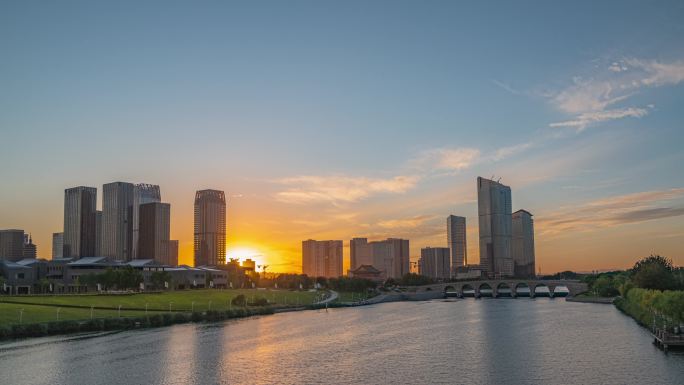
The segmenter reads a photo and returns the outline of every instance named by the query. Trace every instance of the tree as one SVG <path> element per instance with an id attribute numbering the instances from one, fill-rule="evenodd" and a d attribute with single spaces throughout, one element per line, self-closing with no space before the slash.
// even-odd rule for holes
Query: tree
<path id="1" fill-rule="evenodd" d="M 676 289 L 677 283 L 674 276 L 673 271 L 672 261 L 664 257 L 657 255 L 652 255 L 637 262 L 632 269 L 632 281 L 637 287 L 656 290 L 665 290 Z"/>
<path id="2" fill-rule="evenodd" d="M 152 273 L 150 277 L 153 287 L 157 289 L 163 289 L 165 288 L 164 283 L 166 282 L 170 282 L 171 280 L 171 274 L 165 271 L 156 271 Z"/>
<path id="3" fill-rule="evenodd" d="M 398 280 L 397 284 L 404 286 L 417 286 L 426 285 L 434 283 L 433 279 L 429 277 L 413 273 L 408 273 L 403 276 Z"/>
<path id="4" fill-rule="evenodd" d="M 232 299 L 231 304 L 236 306 L 240 306 L 242 307 L 246 306 L 247 302 L 246 297 L 242 294 L 239 295 Z"/>

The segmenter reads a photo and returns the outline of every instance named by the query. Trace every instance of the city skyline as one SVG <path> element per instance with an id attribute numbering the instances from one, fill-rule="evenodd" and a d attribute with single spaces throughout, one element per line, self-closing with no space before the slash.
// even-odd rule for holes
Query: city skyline
<path id="1" fill-rule="evenodd" d="M 164 201 L 171 204 L 171 238 L 179 240 L 180 263 L 193 264 L 193 194 L 207 187 L 227 192 L 227 258 L 255 256 L 273 272 L 300 271 L 302 239 L 344 239 L 344 272 L 349 268 L 349 240 L 355 237 L 410 239 L 410 257 L 416 262 L 422 247 L 445 247 L 444 218 L 450 214 L 466 217 L 468 262 L 479 263 L 477 194 L 472 181 L 478 176 L 497 179 L 514 190 L 514 209 L 525 208 L 534 214 L 536 265 L 544 273 L 628 268 L 639 258 L 655 252 L 684 264 L 684 176 L 678 166 L 684 162 L 681 101 L 684 96 L 684 51 L 681 47 L 681 6 L 620 4 L 539 4 L 532 12 L 514 4 L 430 5 L 377 3 L 365 5 L 303 3 L 298 7 L 275 3 L 267 9 L 251 4 L 170 7 L 160 14 L 151 4 L 140 4 L 139 12 L 129 12 L 124 4 L 102 4 L 69 9 L 54 3 L 35 8 L 18 3 L 0 4 L 1 45 L 12 54 L 0 64 L 0 115 L 3 188 L 0 192 L 0 228 L 31 232 L 40 257 L 50 256 L 52 234 L 63 231 L 63 190 L 76 186 L 99 186 L 118 180 L 152 183 L 164 190 Z M 155 14 L 154 29 L 148 21 Z"/>

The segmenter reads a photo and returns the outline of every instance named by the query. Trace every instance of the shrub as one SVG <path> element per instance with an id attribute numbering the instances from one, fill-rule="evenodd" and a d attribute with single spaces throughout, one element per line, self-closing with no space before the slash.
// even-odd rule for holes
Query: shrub
<path id="1" fill-rule="evenodd" d="M 243 294 L 241 294 L 232 299 L 231 304 L 237 306 L 246 306 L 247 303 L 246 298 Z"/>

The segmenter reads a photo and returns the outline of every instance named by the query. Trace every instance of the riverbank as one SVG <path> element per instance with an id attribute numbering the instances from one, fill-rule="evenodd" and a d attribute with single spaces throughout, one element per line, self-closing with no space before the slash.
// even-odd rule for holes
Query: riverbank
<path id="1" fill-rule="evenodd" d="M 613 304 L 617 297 L 600 297 L 580 296 L 574 297 L 566 297 L 566 301 L 571 302 L 585 303 L 606 304 Z"/>
<path id="2" fill-rule="evenodd" d="M 189 322 L 210 322 L 256 315 L 272 314 L 278 311 L 314 307 L 319 303 L 323 304 L 332 297 L 330 293 L 301 291 L 249 289 L 237 289 L 233 290 L 196 290 L 144 293 L 112 294 L 0 296 L 0 339 L 35 337 L 51 335 L 120 330 L 139 328 L 156 327 Z M 232 302 L 240 296 L 244 297 L 241 305 Z"/>

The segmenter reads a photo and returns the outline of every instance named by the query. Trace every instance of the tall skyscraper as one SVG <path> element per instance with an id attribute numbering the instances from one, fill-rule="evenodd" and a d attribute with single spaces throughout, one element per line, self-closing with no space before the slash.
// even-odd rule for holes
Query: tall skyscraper
<path id="1" fill-rule="evenodd" d="M 439 247 L 435 248 L 428 247 L 421 249 L 421 257 L 419 261 L 419 273 L 422 275 L 437 279 L 449 279 L 451 274 L 450 261 L 450 249 L 448 248 Z"/>
<path id="2" fill-rule="evenodd" d="M 153 259 L 159 263 L 164 264 L 171 265 L 169 250 L 170 238 L 170 204 L 157 202 L 153 202 L 140 205 L 139 210 L 140 225 L 139 244 L 139 257 L 142 259 Z"/>
<path id="3" fill-rule="evenodd" d="M 202 190 L 196 192 L 194 207 L 194 258 L 195 266 L 208 265 L 220 265 L 225 264 L 226 248 L 226 201 L 224 192 L 217 190 Z"/>
<path id="4" fill-rule="evenodd" d="M 59 232 L 61 233 L 53 233 L 52 240 L 52 259 L 56 259 L 64 257 L 63 256 L 64 234 L 64 233 Z"/>
<path id="5" fill-rule="evenodd" d="M 139 214 L 140 206 L 143 204 L 161 201 L 161 195 L 159 186 L 150 184 L 135 184 L 133 190 L 132 215 L 132 258 L 135 259 L 139 258 L 138 255 L 139 242 L 140 220 Z"/>
<path id="6" fill-rule="evenodd" d="M 514 276 L 522 278 L 530 278 L 535 277 L 535 258 L 534 235 L 534 230 L 532 214 L 525 210 L 519 210 L 512 214 L 512 257 L 514 265 Z"/>
<path id="7" fill-rule="evenodd" d="M 129 261 L 132 259 L 132 216 L 133 192 L 134 184 L 125 182 L 114 182 L 103 185 L 102 226 L 102 255 L 116 260 Z"/>
<path id="8" fill-rule="evenodd" d="M 97 189 L 93 187 L 89 187 L 79 186 L 65 190 L 64 216 L 63 253 L 63 257 L 82 257 L 95 256 L 96 240 L 96 211 Z"/>
<path id="9" fill-rule="evenodd" d="M 410 272 L 409 247 L 409 241 L 403 239 L 391 238 L 381 241 L 368 242 L 366 238 L 353 238 L 350 243 L 350 251 L 352 258 L 351 270 L 355 270 L 362 265 L 371 265 L 381 272 L 383 278 L 399 278 Z"/>
<path id="10" fill-rule="evenodd" d="M 450 252 L 451 275 L 455 277 L 456 271 L 459 267 L 464 267 L 467 263 L 466 225 L 466 218 L 464 217 L 451 215 L 447 217 L 447 240 Z"/>
<path id="11" fill-rule="evenodd" d="M 488 276 L 513 276 L 513 262 L 511 256 L 511 240 L 512 236 L 511 229 L 511 188 L 493 180 L 477 177 L 478 198 L 480 262 L 481 267 Z"/>
<path id="12" fill-rule="evenodd" d="M 343 242 L 339 240 L 318 241 L 314 240 L 307 240 L 302 242 L 302 272 L 310 277 L 319 277 L 336 278 L 343 275 Z"/>
<path id="13" fill-rule="evenodd" d="M 23 259 L 24 241 L 24 231 L 17 229 L 8 229 L 4 230 L 0 230 L 0 259 L 5 259 L 11 261 L 17 261 Z"/>
<path id="14" fill-rule="evenodd" d="M 24 234 L 23 254 L 23 258 L 37 258 L 37 246 L 32 242 L 32 238 L 30 234 Z"/>

